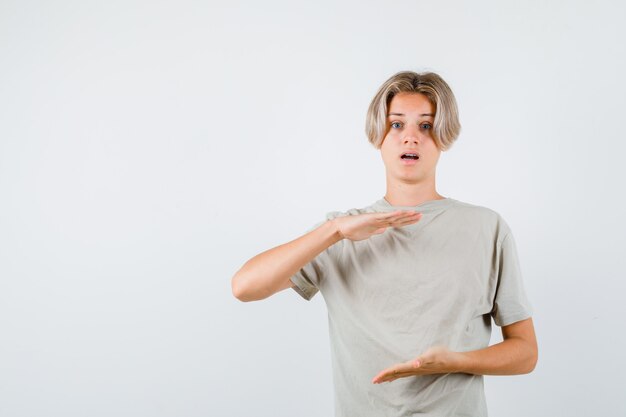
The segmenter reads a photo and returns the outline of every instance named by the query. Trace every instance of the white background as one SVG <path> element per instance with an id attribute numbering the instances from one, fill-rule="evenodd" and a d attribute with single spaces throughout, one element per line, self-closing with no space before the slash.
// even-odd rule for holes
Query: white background
<path id="1" fill-rule="evenodd" d="M 243 303 L 231 296 L 230 278 L 251 256 L 298 237 L 330 211 L 367 206 L 386 193 L 381 155 L 365 140 L 364 125 L 367 106 L 381 83 L 398 70 L 437 71 L 452 87 L 459 105 L 462 133 L 455 145 L 440 157 L 436 190 L 443 195 L 496 210 L 507 220 L 515 235 L 527 290 L 533 306 L 540 356 L 535 372 L 523 376 L 485 376 L 490 416 L 624 416 L 625 324 L 624 115 L 626 108 L 624 2 L 612 1 L 441 2 L 411 1 L 224 2 L 190 1 L 1 1 L 0 6 L 0 416 L 332 416 L 333 400 L 326 310 L 322 295 L 308 303 L 291 289 L 259 302 Z M 502 340 L 497 326 L 491 342 Z"/>

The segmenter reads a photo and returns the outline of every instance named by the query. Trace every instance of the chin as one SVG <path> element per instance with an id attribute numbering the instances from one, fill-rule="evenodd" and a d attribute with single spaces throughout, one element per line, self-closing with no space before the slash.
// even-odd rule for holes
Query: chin
<path id="1" fill-rule="evenodd" d="M 396 179 L 407 182 L 414 182 L 414 183 L 423 181 L 425 178 L 423 175 L 419 174 L 415 173 L 417 174 L 401 174 L 396 176 Z"/>

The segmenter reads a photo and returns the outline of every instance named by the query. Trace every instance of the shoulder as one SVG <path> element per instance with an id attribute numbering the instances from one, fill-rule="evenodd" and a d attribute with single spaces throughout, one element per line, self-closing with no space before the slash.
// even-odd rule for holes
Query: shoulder
<path id="1" fill-rule="evenodd" d="M 500 240 L 510 234 L 511 230 L 507 222 L 499 212 L 491 208 L 481 205 L 455 200 L 455 204 L 450 207 L 449 213 L 464 219 L 464 220 L 471 221 L 491 230 L 494 235 L 498 236 Z"/>
<path id="2" fill-rule="evenodd" d="M 501 215 L 495 210 L 485 206 L 470 203 L 458 200 L 454 200 L 454 204 L 450 208 L 460 213 L 471 215 L 480 216 L 487 218 L 491 218 L 496 219 Z"/>

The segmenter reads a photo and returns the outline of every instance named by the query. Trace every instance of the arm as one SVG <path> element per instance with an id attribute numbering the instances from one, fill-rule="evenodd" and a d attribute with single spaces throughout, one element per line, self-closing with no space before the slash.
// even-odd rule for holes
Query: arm
<path id="1" fill-rule="evenodd" d="M 373 235 L 382 233 L 389 227 L 399 227 L 415 223 L 421 219 L 421 214 L 410 210 L 398 210 L 393 212 L 373 213 L 364 213 L 356 215 L 342 216 L 328 220 L 313 230 L 294 240 L 266 251 L 248 260 L 232 278 L 232 291 L 234 296 L 242 301 L 252 301 L 266 298 L 277 292 L 288 288 L 292 286 L 290 278 L 303 267 L 330 246 L 343 239 L 348 239 L 356 241 L 366 239 Z"/>
<path id="2" fill-rule="evenodd" d="M 263 299 L 292 286 L 290 278 L 301 268 L 330 246 L 342 239 L 341 235 L 334 221 L 327 221 L 318 227 L 294 240 L 263 252 L 247 261 L 236 273 L 233 277 L 231 283 L 233 295 L 241 301 L 254 301 Z"/>
<path id="3" fill-rule="evenodd" d="M 502 327 L 503 341 L 483 349 L 461 353 L 457 372 L 486 375 L 502 375 L 525 374 L 533 371 L 538 359 L 538 350 L 532 317 L 524 320 Z"/>
<path id="4" fill-rule="evenodd" d="M 447 346 L 433 346 L 412 360 L 394 365 L 375 376 L 372 382 L 376 383 L 392 381 L 398 378 L 409 376 L 443 373 L 462 373 L 484 375 L 509 375 L 530 373 L 534 370 L 538 356 L 538 351 L 532 318 L 531 317 L 501 327 L 503 338 L 503 342 L 481 349 L 463 352 L 450 351 Z M 502 241 L 497 258 L 499 289 L 495 297 L 492 315 L 496 323 L 504 323 L 504 317 L 512 317 L 521 311 L 532 312 L 523 288 L 518 258 L 514 240 L 510 232 Z"/>
<path id="5" fill-rule="evenodd" d="M 446 346 L 434 346 L 416 358 L 406 362 L 397 364 L 382 371 L 372 379 L 372 383 L 390 382 L 403 377 L 447 373 L 462 373 L 486 375 L 509 375 L 530 373 L 535 367 L 538 355 L 537 345 L 532 318 L 528 318 L 502 327 L 503 342 L 482 349 L 464 352 L 458 352 L 450 351 Z"/>

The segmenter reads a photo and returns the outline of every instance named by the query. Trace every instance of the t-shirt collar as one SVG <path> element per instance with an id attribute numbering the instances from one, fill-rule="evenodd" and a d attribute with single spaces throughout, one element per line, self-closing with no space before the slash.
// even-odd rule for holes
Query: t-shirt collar
<path id="1" fill-rule="evenodd" d="M 417 210 L 415 211 L 433 210 L 443 208 L 447 208 L 457 200 L 447 197 L 442 199 L 430 200 L 421 203 L 421 204 L 413 206 L 407 206 L 393 205 L 387 201 L 383 196 L 372 205 L 375 207 L 381 209 L 384 211 L 407 210 Z"/>

